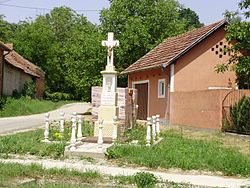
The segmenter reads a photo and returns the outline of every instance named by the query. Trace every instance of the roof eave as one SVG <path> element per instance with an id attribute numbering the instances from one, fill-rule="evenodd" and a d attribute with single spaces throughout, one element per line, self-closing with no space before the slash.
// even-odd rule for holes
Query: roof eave
<path id="1" fill-rule="evenodd" d="M 149 66 L 151 67 L 147 67 L 135 70 L 129 71 L 123 71 L 119 74 L 122 75 L 128 74 L 127 75 L 132 73 L 144 71 L 148 70 L 152 70 L 157 69 L 162 67 L 160 66 Z"/>
<path id="2" fill-rule="evenodd" d="M 11 49 L 2 42 L 0 40 L 0 48 L 4 50 L 5 51 L 11 51 Z"/>
<path id="3" fill-rule="evenodd" d="M 164 66 L 168 66 L 175 62 L 182 56 L 198 44 L 213 33 L 214 32 L 222 26 L 226 24 L 227 22 L 225 19 L 224 21 L 217 25 L 217 26 L 210 30 L 204 35 L 199 38 L 193 43 L 181 52 L 174 57 L 169 61 L 167 63 L 163 63 L 166 65 Z"/>
<path id="4" fill-rule="evenodd" d="M 212 29 L 202 36 L 189 46 L 181 52 L 174 57 L 169 61 L 165 63 L 163 63 L 165 66 L 166 67 L 173 63 L 182 56 L 190 50 L 199 43 L 209 36 L 215 31 L 221 27 L 222 26 L 226 24 L 227 22 L 225 19 L 224 21 L 220 23 Z M 130 74 L 136 72 L 144 71 L 147 70 L 156 69 L 160 67 L 161 66 L 149 66 L 151 67 L 147 67 L 135 70 L 129 71 L 127 71 L 125 70 L 120 73 L 121 75 L 124 74 Z"/>

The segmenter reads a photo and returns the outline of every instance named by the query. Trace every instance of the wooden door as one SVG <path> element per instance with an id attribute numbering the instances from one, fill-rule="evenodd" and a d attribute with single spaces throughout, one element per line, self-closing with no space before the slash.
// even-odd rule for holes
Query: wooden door
<path id="1" fill-rule="evenodd" d="M 137 89 L 138 97 L 137 95 L 138 111 L 137 118 L 141 120 L 145 120 L 147 119 L 148 111 L 148 83 L 142 83 L 140 84 L 135 84 L 135 89 Z"/>

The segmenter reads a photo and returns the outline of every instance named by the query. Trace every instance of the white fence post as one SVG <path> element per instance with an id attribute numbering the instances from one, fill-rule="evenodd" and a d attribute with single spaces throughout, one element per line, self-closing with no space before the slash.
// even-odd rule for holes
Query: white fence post
<path id="1" fill-rule="evenodd" d="M 156 138 L 156 116 L 152 116 L 152 132 L 153 142 L 155 142 Z"/>
<path id="2" fill-rule="evenodd" d="M 64 112 L 60 112 L 60 132 L 63 133 L 64 133 L 64 117 L 65 113 Z"/>
<path id="3" fill-rule="evenodd" d="M 75 150 L 76 148 L 76 112 L 74 112 L 72 118 L 72 132 L 71 136 L 70 145 L 71 145 L 70 150 Z"/>
<path id="4" fill-rule="evenodd" d="M 44 136 L 44 140 L 45 142 L 49 142 L 49 119 L 50 115 L 51 114 L 47 113 L 45 115 L 45 127 Z"/>
<path id="5" fill-rule="evenodd" d="M 151 138 L 151 119 L 149 116 L 147 119 L 147 129 L 146 142 L 146 146 L 150 146 Z"/>
<path id="6" fill-rule="evenodd" d="M 117 125 L 118 117 L 116 116 L 114 116 L 113 121 L 113 125 L 112 138 L 112 142 L 115 142 L 117 138 Z"/>
<path id="7" fill-rule="evenodd" d="M 159 138 L 160 130 L 160 116 L 158 113 L 156 116 L 156 132 Z"/>
<path id="8" fill-rule="evenodd" d="M 103 136 L 102 132 L 103 126 L 103 120 L 99 120 L 98 122 L 99 126 L 98 139 L 97 144 L 98 142 L 98 148 L 102 148 L 103 144 Z"/>
<path id="9" fill-rule="evenodd" d="M 78 130 L 77 135 L 77 139 L 79 142 L 82 138 L 82 115 L 78 115 L 77 118 L 78 116 L 78 129 L 77 132 Z"/>
<path id="10" fill-rule="evenodd" d="M 138 110 L 139 106 L 137 105 L 135 105 L 135 122 L 136 122 L 138 114 Z"/>

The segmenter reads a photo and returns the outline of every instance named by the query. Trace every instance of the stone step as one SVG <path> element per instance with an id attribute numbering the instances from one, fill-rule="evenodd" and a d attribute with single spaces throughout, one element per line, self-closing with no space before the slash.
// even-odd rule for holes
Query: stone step
<path id="1" fill-rule="evenodd" d="M 86 137 L 82 139 L 82 142 L 93 143 L 97 143 L 98 137 Z M 108 137 L 103 137 L 103 143 L 111 144 L 112 142 L 112 138 Z"/>

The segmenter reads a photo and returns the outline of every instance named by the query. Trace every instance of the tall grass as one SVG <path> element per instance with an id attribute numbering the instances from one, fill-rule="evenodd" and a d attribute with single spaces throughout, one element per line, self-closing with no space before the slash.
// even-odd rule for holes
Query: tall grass
<path id="1" fill-rule="evenodd" d="M 31 99 L 24 97 L 22 97 L 18 99 L 11 98 L 9 97 L 6 102 L 3 108 L 0 112 L 0 117 L 9 117 L 14 116 L 27 115 L 41 113 L 56 109 L 57 108 L 65 104 L 70 103 L 70 101 L 63 101 L 55 102 L 44 100 Z"/>
<path id="2" fill-rule="evenodd" d="M 95 171 L 79 172 L 79 171 L 63 169 L 45 169 L 43 168 L 39 165 L 31 164 L 33 165 L 25 165 L 10 163 L 6 164 L 2 163 L 0 163 L 0 187 L 11 187 L 11 183 L 12 185 L 16 182 L 12 180 L 18 179 L 29 178 L 33 179 L 38 180 L 42 179 L 44 182 L 48 182 L 52 180 L 58 183 L 48 183 L 49 188 L 50 187 L 59 187 L 55 184 L 60 184 L 61 186 L 68 182 L 70 184 L 71 180 L 74 183 L 87 183 L 92 184 L 96 182 L 101 182 L 102 178 L 101 174 Z M 30 185 L 24 186 L 19 186 L 22 187 L 38 187 L 38 184 L 34 183 L 34 186 Z M 43 186 L 47 187 L 46 184 Z"/>
<path id="3" fill-rule="evenodd" d="M 14 135 L 0 136 L 0 154 L 2 157 L 6 157 L 10 154 L 27 154 L 41 156 L 43 157 L 46 156 L 53 158 L 62 158 L 64 154 L 64 151 L 67 141 L 70 141 L 71 135 L 71 123 L 66 121 L 64 129 L 64 133 L 60 133 L 60 125 L 58 124 L 55 125 L 56 121 L 50 124 L 49 140 L 52 141 L 61 141 L 51 144 L 47 144 L 41 141 L 44 139 L 44 130 L 40 129 L 33 131 L 18 133 Z M 93 135 L 93 125 L 86 121 L 82 125 L 82 135 L 87 136 Z M 62 135 L 62 137 L 58 137 L 57 134 Z"/>
<path id="4" fill-rule="evenodd" d="M 58 158 L 63 157 L 64 150 L 67 142 L 63 142 L 54 144 L 46 144 L 40 141 L 43 139 L 43 134 L 44 130 L 39 129 L 39 130 L 22 133 L 18 133 L 18 134 L 0 137 L 0 154 L 2 155 L 15 154 L 26 154 L 42 156 L 49 156 L 53 158 Z"/>
<path id="5" fill-rule="evenodd" d="M 149 167 L 158 168 L 156 167 L 169 168 L 180 168 L 185 170 L 189 170 L 193 169 L 200 170 L 219 171 L 224 173 L 226 175 L 235 175 L 250 176 L 250 156 L 242 154 L 237 151 L 233 149 L 223 148 L 223 146 L 219 143 L 211 141 L 206 141 L 196 140 L 184 138 L 179 134 L 172 131 L 168 131 L 161 134 L 164 139 L 160 144 L 154 147 L 150 147 L 142 146 L 142 147 L 126 145 L 116 146 L 108 150 L 108 153 L 111 154 L 110 158 L 116 158 L 123 161 Z"/>

